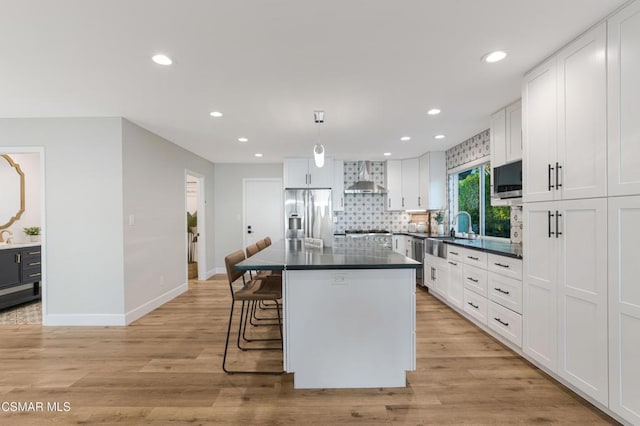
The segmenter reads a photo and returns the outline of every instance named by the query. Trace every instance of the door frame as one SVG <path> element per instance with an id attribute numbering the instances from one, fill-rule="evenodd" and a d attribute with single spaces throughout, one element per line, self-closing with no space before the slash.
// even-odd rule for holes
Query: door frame
<path id="1" fill-rule="evenodd" d="M 196 178 L 198 185 L 197 214 L 198 218 L 198 223 L 197 227 L 199 236 L 196 245 L 197 248 L 198 280 L 207 280 L 206 251 L 206 206 L 204 194 L 205 192 L 205 175 L 189 169 L 185 169 L 184 180 L 184 210 L 186 219 L 187 207 L 187 180 L 188 176 Z M 185 253 L 188 253 L 188 233 L 185 231 Z M 185 282 L 188 282 L 188 264 L 185 264 L 185 273 L 187 278 Z"/>
<path id="2" fill-rule="evenodd" d="M 46 222 L 46 213 L 45 194 L 46 190 L 45 181 L 45 150 L 44 146 L 8 146 L 0 148 L 0 151 L 7 154 L 24 154 L 39 153 L 40 181 L 40 221 L 41 233 L 40 237 L 41 253 L 41 297 L 42 319 L 42 326 L 47 326 L 47 303 L 49 288 L 46 284 L 47 277 Z"/>
<path id="3" fill-rule="evenodd" d="M 242 178 L 242 226 L 241 230 L 242 234 L 242 240 L 243 248 L 248 246 L 247 233 L 245 232 L 247 224 L 246 223 L 246 205 L 245 198 L 246 200 L 247 182 L 276 182 L 280 183 L 282 198 L 284 198 L 283 178 Z M 280 213 L 281 222 L 284 227 L 284 202 L 281 202 L 279 207 Z M 284 228 L 282 234 L 277 237 L 278 240 L 284 238 Z M 276 240 L 275 236 L 273 239 Z"/>

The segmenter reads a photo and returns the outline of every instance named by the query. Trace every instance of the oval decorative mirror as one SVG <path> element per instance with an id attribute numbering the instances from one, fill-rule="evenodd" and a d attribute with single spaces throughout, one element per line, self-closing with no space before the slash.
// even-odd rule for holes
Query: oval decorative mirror
<path id="1" fill-rule="evenodd" d="M 25 191 L 24 174 L 19 165 L 14 162 L 9 155 L 1 154 L 0 157 L 0 230 L 7 228 L 20 218 L 25 209 Z"/>

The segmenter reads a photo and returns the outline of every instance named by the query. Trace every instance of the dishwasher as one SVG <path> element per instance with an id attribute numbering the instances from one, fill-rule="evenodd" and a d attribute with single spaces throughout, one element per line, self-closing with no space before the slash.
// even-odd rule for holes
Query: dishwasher
<path id="1" fill-rule="evenodd" d="M 424 244 L 424 239 L 413 237 L 412 242 L 412 258 L 420 263 L 420 267 L 416 271 L 416 280 L 417 284 L 421 286 L 425 286 L 424 277 L 424 255 L 425 251 Z"/>

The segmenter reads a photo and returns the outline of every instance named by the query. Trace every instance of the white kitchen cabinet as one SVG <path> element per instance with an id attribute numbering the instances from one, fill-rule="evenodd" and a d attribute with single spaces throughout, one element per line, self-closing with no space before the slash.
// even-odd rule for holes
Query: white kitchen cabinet
<path id="1" fill-rule="evenodd" d="M 606 131 L 607 127 L 606 116 L 606 24 L 603 23 L 580 37 L 555 56 L 526 75 L 523 84 L 522 124 L 523 128 L 523 198 L 525 202 L 601 197 L 606 195 Z"/>
<path id="2" fill-rule="evenodd" d="M 555 238 L 552 234 L 555 224 L 555 214 L 556 204 L 552 202 L 545 203 L 525 203 L 523 210 L 524 237 L 523 248 L 524 267 L 523 276 L 523 352 L 550 370 L 555 372 L 557 368 L 557 341 L 556 337 L 557 321 L 557 290 L 556 281 L 557 269 L 556 265 L 557 245 Z"/>
<path id="3" fill-rule="evenodd" d="M 491 164 L 492 168 L 507 164 L 522 159 L 522 110 L 521 101 L 519 100 L 493 114 L 490 119 L 490 144 Z"/>
<path id="4" fill-rule="evenodd" d="M 386 189 L 387 190 L 386 197 L 386 202 L 385 206 L 387 210 L 403 210 L 402 199 L 402 160 L 387 160 L 385 167 Z"/>
<path id="5" fill-rule="evenodd" d="M 405 236 L 405 256 L 411 258 L 415 257 L 414 256 L 413 249 L 413 237 Z"/>
<path id="6" fill-rule="evenodd" d="M 284 160 L 284 184 L 285 188 L 332 188 L 334 178 L 333 169 L 333 158 L 325 158 L 325 165 L 321 168 L 316 167 L 314 159 L 304 158 L 288 158 Z"/>
<path id="7" fill-rule="evenodd" d="M 523 202 L 553 200 L 553 194 L 551 163 L 555 163 L 557 140 L 557 98 L 556 93 L 557 75 L 556 58 L 553 57 L 524 76 L 522 95 L 523 163 Z"/>
<path id="8" fill-rule="evenodd" d="M 429 290 L 440 296 L 442 299 L 446 299 L 448 289 L 447 285 L 448 271 L 448 265 L 445 259 L 429 254 L 425 254 L 424 259 L 424 273 L 425 283 Z"/>
<path id="9" fill-rule="evenodd" d="M 447 187 L 446 152 L 434 151 L 425 154 L 419 158 L 419 189 L 418 208 L 426 210 L 441 210 L 447 206 L 446 193 Z"/>
<path id="10" fill-rule="evenodd" d="M 392 239 L 393 249 L 394 251 L 398 253 L 406 256 L 406 236 L 404 235 L 393 235 Z"/>
<path id="11" fill-rule="evenodd" d="M 638 241 L 640 241 L 640 195 L 631 197 L 613 197 L 608 199 L 608 232 L 609 332 L 609 382 L 610 396 L 609 407 L 631 424 L 640 424 L 640 284 L 640 263 L 638 259 Z M 637 6 L 636 11 L 640 10 Z"/>
<path id="12" fill-rule="evenodd" d="M 402 204 L 403 210 L 416 210 L 420 209 L 419 171 L 420 171 L 418 158 L 411 159 L 402 160 Z"/>
<path id="13" fill-rule="evenodd" d="M 344 189 L 344 161 L 340 160 L 334 160 L 333 165 L 333 175 L 334 173 L 332 188 L 332 197 L 333 211 L 344 211 L 344 196 L 345 198 Z"/>
<path id="14" fill-rule="evenodd" d="M 640 119 L 640 54 L 640 2 L 636 1 L 612 17 L 608 22 L 608 47 L 607 51 L 608 71 L 608 195 L 640 195 Z"/>
<path id="15" fill-rule="evenodd" d="M 608 393 L 607 372 L 607 326 L 606 243 L 607 228 L 606 213 L 606 198 L 525 204 L 524 211 L 525 232 L 527 236 L 524 243 L 524 351 L 546 367 L 555 372 L 582 391 L 603 404 L 607 404 Z"/>
<path id="16" fill-rule="evenodd" d="M 460 309 L 464 309 L 464 294 L 463 290 L 464 286 L 463 279 L 463 265 L 460 261 L 448 260 L 448 278 L 447 301 L 452 305 Z"/>
<path id="17" fill-rule="evenodd" d="M 579 389 L 603 404 L 608 404 L 608 368 L 607 349 L 608 343 L 607 318 L 607 202 L 605 198 L 564 201 L 560 203 L 556 214 L 561 214 L 557 221 L 556 235 L 554 239 L 557 243 L 557 279 L 556 283 L 558 300 L 558 374 Z"/>

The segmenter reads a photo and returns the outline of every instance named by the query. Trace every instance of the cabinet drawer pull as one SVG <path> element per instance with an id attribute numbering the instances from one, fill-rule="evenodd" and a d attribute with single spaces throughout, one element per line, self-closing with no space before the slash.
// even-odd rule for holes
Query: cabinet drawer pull
<path id="1" fill-rule="evenodd" d="M 503 325 L 508 327 L 510 323 L 504 322 L 499 318 L 495 318 L 494 316 L 494 320 L 502 324 Z"/>
<path id="2" fill-rule="evenodd" d="M 509 265 L 503 264 L 498 262 L 494 262 L 494 265 L 505 268 L 509 268 Z"/>
<path id="3" fill-rule="evenodd" d="M 475 261 L 479 260 L 479 258 L 474 256 L 468 256 L 466 257 L 473 260 L 477 260 Z"/>
<path id="4" fill-rule="evenodd" d="M 448 252 L 450 253 L 448 254 L 459 255 L 459 253 L 451 251 Z"/>
<path id="5" fill-rule="evenodd" d="M 478 283 L 478 280 L 471 277 L 467 277 L 467 279 L 475 283 Z"/>
<path id="6" fill-rule="evenodd" d="M 479 306 L 472 303 L 473 302 L 468 302 L 469 305 L 476 309 L 480 308 L 479 307 Z"/>
<path id="7" fill-rule="evenodd" d="M 29 263 L 28 266 L 34 266 L 41 265 L 41 262 L 31 262 L 33 263 Z"/>
<path id="8" fill-rule="evenodd" d="M 34 252 L 28 252 L 29 255 L 32 255 L 41 254 L 41 251 L 38 251 Z"/>
<path id="9" fill-rule="evenodd" d="M 40 273 L 33 273 L 35 274 L 30 274 L 29 276 L 30 278 L 39 276 L 42 274 Z"/>
<path id="10" fill-rule="evenodd" d="M 21 255 L 22 254 L 19 253 L 15 254 L 15 263 L 21 263 Z"/>
<path id="11" fill-rule="evenodd" d="M 495 290 L 506 295 L 508 295 L 511 293 L 508 291 L 503 290 L 500 288 L 494 288 L 494 290 Z"/>
<path id="12" fill-rule="evenodd" d="M 454 266 L 457 266 L 457 263 L 449 261 L 448 262 L 448 263 Z"/>

